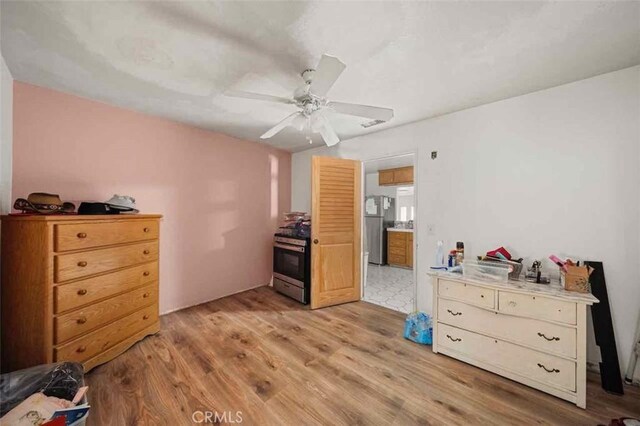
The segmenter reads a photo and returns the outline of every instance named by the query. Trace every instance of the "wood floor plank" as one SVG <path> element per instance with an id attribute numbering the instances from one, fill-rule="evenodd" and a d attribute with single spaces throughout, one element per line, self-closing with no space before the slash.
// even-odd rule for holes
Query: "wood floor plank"
<path id="1" fill-rule="evenodd" d="M 162 316 L 160 333 L 146 338 L 112 361 L 94 369 L 86 377 L 90 389 L 89 398 L 92 408 L 87 425 L 191 425 L 193 411 L 213 411 L 230 416 L 239 411 L 245 425 L 457 424 L 542 424 L 559 425 L 608 424 L 611 419 L 625 416 L 640 417 L 640 389 L 627 386 L 624 398 L 608 394 L 600 388 L 597 376 L 590 374 L 587 389 L 587 410 L 582 410 L 567 402 L 431 351 L 430 347 L 412 343 L 402 338 L 404 315 L 366 302 L 358 302 L 313 311 L 267 288 L 259 288 Z"/>

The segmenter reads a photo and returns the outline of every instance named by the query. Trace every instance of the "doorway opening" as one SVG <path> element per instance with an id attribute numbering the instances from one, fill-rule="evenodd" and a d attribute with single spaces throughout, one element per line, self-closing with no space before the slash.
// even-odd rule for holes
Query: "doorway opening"
<path id="1" fill-rule="evenodd" d="M 417 271 L 415 259 L 417 239 L 413 236 L 416 229 L 417 206 L 414 176 L 415 154 L 404 154 L 364 162 L 363 194 L 364 198 L 363 213 L 363 283 L 362 300 L 404 313 L 416 311 L 416 293 Z"/>

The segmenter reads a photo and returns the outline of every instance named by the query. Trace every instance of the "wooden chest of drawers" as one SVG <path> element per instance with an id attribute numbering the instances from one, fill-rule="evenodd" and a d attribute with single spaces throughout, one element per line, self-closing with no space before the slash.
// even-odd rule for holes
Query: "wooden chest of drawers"
<path id="1" fill-rule="evenodd" d="M 159 215 L 69 216 L 2 216 L 2 243 L 1 287 L 2 319 L 2 371 L 11 371 L 39 364 L 67 360 L 81 362 L 86 371 L 117 356 L 145 336 L 159 331 L 158 303 L 159 267 Z"/>
<path id="2" fill-rule="evenodd" d="M 437 273 L 433 275 L 434 293 L 433 332 L 433 351 L 445 354 L 572 402 L 582 408 L 586 408 L 586 306 L 599 302 L 592 295 L 566 292 L 560 288 L 524 283 L 484 283 L 447 273 Z"/>

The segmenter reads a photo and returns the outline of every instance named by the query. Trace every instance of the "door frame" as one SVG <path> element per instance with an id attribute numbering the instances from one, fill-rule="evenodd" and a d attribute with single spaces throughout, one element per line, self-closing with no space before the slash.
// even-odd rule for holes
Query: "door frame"
<path id="1" fill-rule="evenodd" d="M 364 237 L 365 194 L 366 176 L 366 163 L 381 160 L 411 155 L 413 156 L 414 178 L 414 207 L 415 212 L 414 219 L 414 231 L 413 258 L 414 262 L 413 269 L 414 280 L 413 289 L 413 311 L 417 311 L 418 297 L 417 291 L 418 285 L 418 259 L 419 245 L 418 241 L 419 229 L 419 200 L 418 193 L 419 179 L 417 179 L 419 167 L 419 160 L 418 149 L 399 153 L 389 154 L 389 155 L 362 160 L 361 175 L 361 212 L 362 214 L 361 233 Z M 364 255 L 365 251 L 364 242 L 364 238 L 361 238 L 361 300 L 363 300 L 365 294 L 364 279 L 365 281 L 364 268 Z"/>

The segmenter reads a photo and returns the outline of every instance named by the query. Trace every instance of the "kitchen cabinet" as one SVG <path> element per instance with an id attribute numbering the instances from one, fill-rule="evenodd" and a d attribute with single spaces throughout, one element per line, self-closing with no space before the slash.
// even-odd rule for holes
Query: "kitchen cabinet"
<path id="1" fill-rule="evenodd" d="M 378 173 L 379 180 L 378 184 L 381 186 L 409 185 L 414 183 L 414 173 L 413 166 L 392 169 L 380 170 Z"/>
<path id="2" fill-rule="evenodd" d="M 387 246 L 388 254 L 388 262 L 390 265 L 408 268 L 413 268 L 413 232 L 409 231 L 395 231 L 391 229 L 388 229 L 388 248 Z"/>

